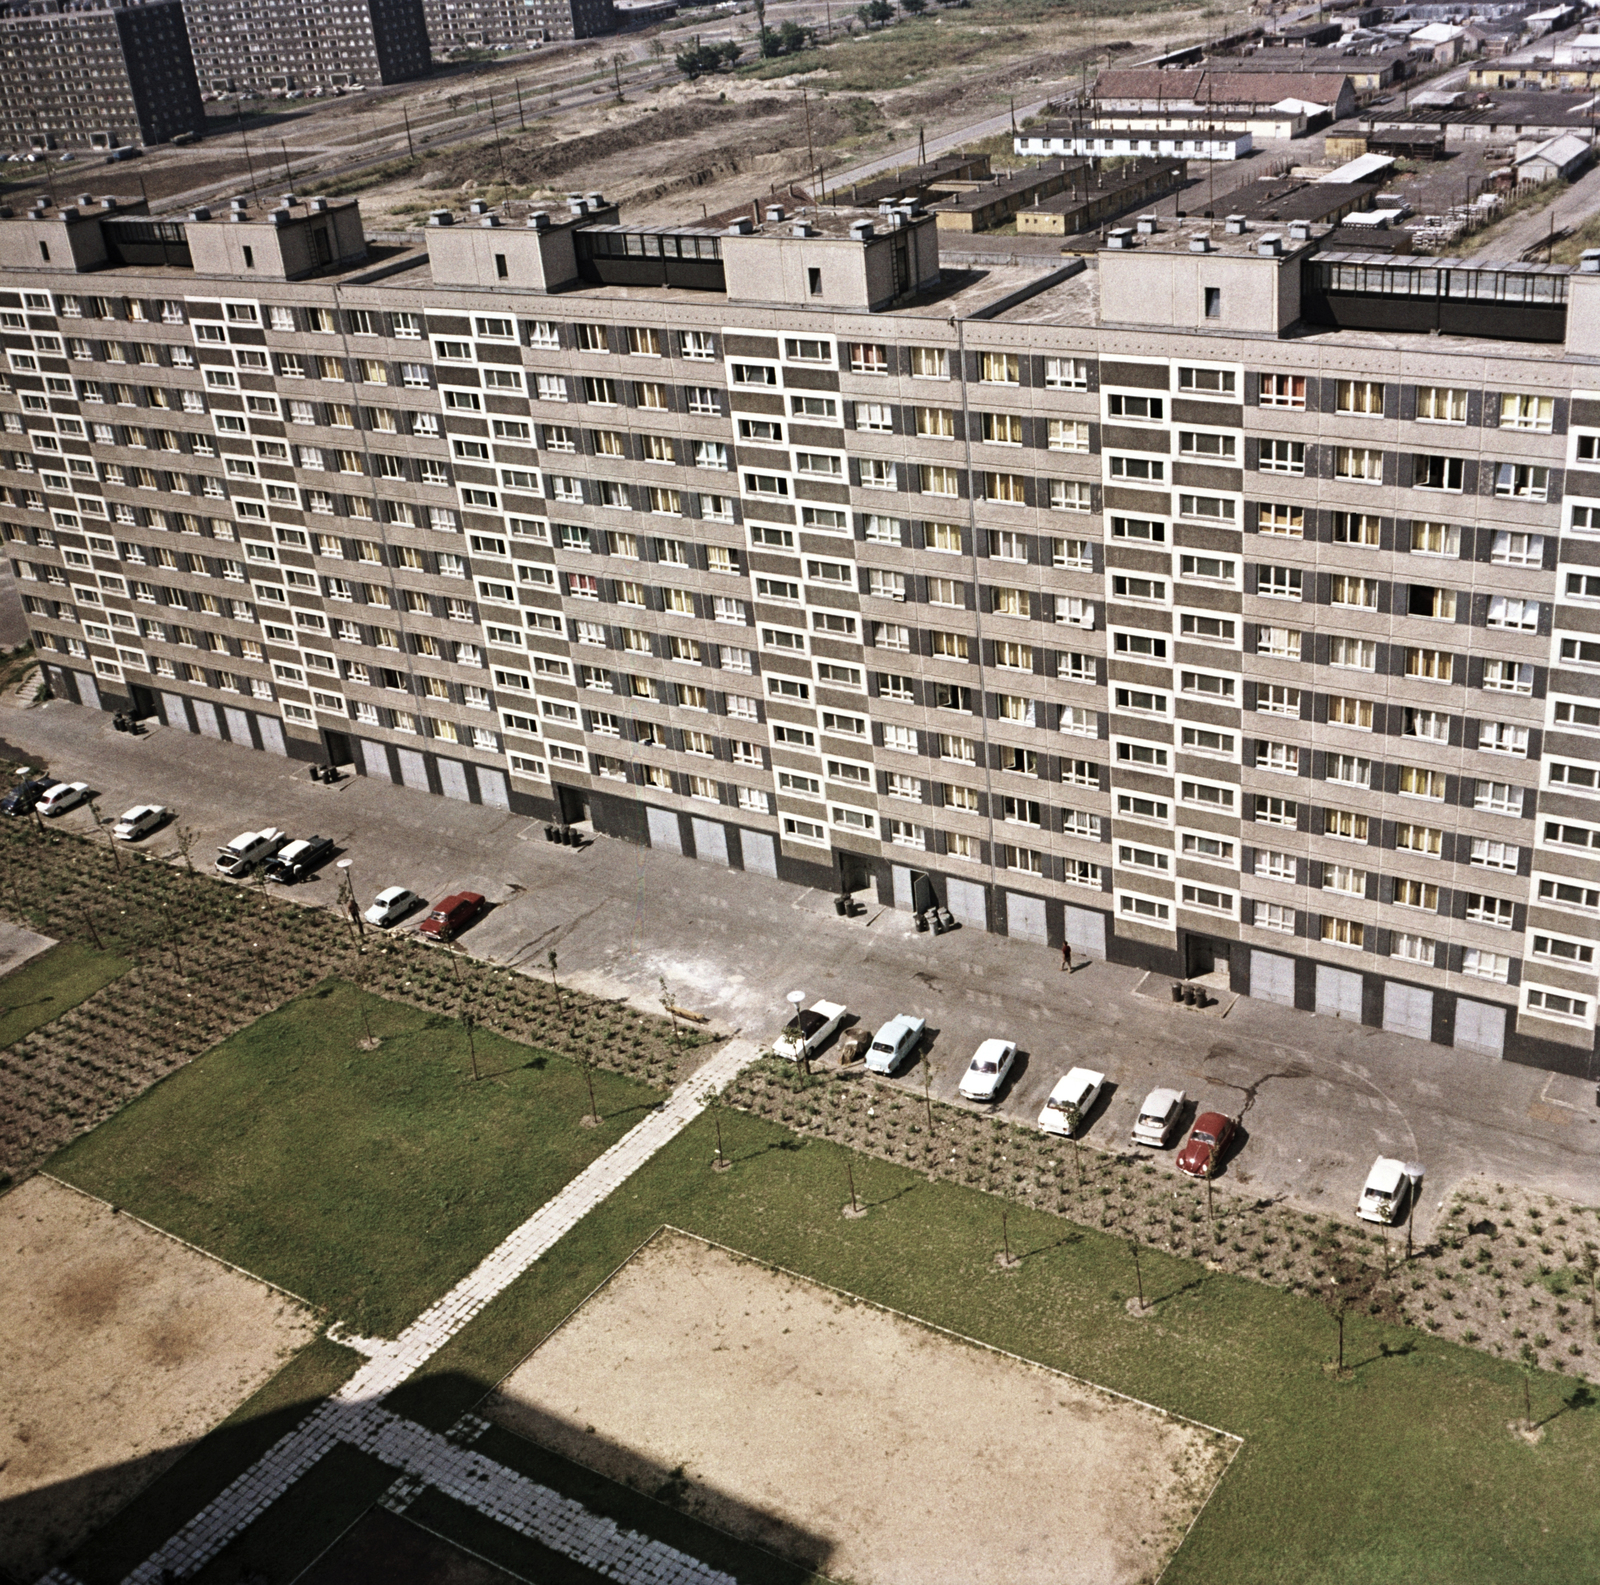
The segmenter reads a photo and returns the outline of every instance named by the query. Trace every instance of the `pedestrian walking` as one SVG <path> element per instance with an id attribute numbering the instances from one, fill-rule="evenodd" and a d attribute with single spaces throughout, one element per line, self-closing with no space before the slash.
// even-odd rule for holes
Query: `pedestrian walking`
<path id="1" fill-rule="evenodd" d="M 1070 942 L 1064 939 L 1062 945 L 1062 956 L 1061 971 L 1072 972 L 1072 960 Z"/>

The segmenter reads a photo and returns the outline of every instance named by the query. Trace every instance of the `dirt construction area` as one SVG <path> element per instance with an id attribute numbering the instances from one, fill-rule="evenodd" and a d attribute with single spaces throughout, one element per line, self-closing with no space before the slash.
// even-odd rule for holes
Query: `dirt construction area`
<path id="1" fill-rule="evenodd" d="M 1238 1443 L 1185 1420 L 768 1267 L 672 1230 L 663 1230 L 504 1382 L 486 1412 L 508 1428 L 609 1476 L 668 1499 L 725 1530 L 853 1585 L 1124 1585 L 1155 1580 L 1220 1477 Z"/>
<path id="2" fill-rule="evenodd" d="M 0 1199 L 0 1515 L 0 1574 L 29 1582 L 178 1458 L 189 1443 L 226 1416 L 317 1332 L 309 1313 L 285 1296 L 52 1180 L 36 1176 Z"/>

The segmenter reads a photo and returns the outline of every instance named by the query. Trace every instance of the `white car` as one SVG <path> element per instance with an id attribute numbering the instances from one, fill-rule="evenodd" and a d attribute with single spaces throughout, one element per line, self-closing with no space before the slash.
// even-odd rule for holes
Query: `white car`
<path id="1" fill-rule="evenodd" d="M 924 1019 L 902 1014 L 892 1019 L 878 1030 L 865 1056 L 865 1064 L 869 1071 L 891 1076 L 895 1070 L 920 1044 L 926 1027 Z"/>
<path id="2" fill-rule="evenodd" d="M 1384 1225 L 1394 1225 L 1402 1220 L 1402 1212 L 1410 1191 L 1410 1185 L 1401 1160 L 1379 1156 L 1374 1163 L 1358 1201 L 1357 1214 L 1362 1219 Z"/>
<path id="3" fill-rule="evenodd" d="M 368 923 L 380 928 L 387 928 L 418 907 L 425 905 L 425 899 L 405 887 L 393 886 L 380 892 L 362 917 Z"/>
<path id="4" fill-rule="evenodd" d="M 167 810 L 162 806 L 135 806 L 124 813 L 115 824 L 112 834 L 115 840 L 135 841 L 158 828 L 167 817 Z"/>
<path id="5" fill-rule="evenodd" d="M 88 782 L 79 781 L 68 783 L 58 783 L 48 789 L 39 800 L 36 806 L 38 813 L 44 816 L 56 816 L 78 805 L 88 796 L 90 790 Z"/>
<path id="6" fill-rule="evenodd" d="M 1038 1118 L 1038 1125 L 1044 1132 L 1070 1137 L 1080 1128 L 1106 1080 L 1103 1073 L 1075 1066 L 1054 1086 Z"/>
<path id="7" fill-rule="evenodd" d="M 844 1005 L 821 1000 L 799 1013 L 773 1044 L 774 1055 L 793 1061 L 812 1056 L 836 1031 L 847 1010 Z"/>
<path id="8" fill-rule="evenodd" d="M 221 849 L 215 862 L 219 872 L 225 875 L 236 876 L 248 875 L 255 867 L 280 851 L 288 841 L 287 835 L 278 828 L 268 828 L 261 831 L 249 831 L 242 833 Z"/>
<path id="9" fill-rule="evenodd" d="M 998 1039 L 988 1039 L 978 1047 L 958 1087 L 961 1096 L 972 1101 L 990 1102 L 994 1100 L 1015 1059 L 1016 1051 L 1015 1043 Z"/>
<path id="10" fill-rule="evenodd" d="M 1185 1091 L 1158 1087 L 1148 1095 L 1140 1108 L 1132 1130 L 1134 1143 L 1160 1148 L 1167 1145 L 1179 1121 L 1186 1099 Z"/>

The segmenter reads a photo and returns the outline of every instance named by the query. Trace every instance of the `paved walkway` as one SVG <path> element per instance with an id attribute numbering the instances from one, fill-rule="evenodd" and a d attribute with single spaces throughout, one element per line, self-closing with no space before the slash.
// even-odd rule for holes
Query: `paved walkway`
<path id="1" fill-rule="evenodd" d="M 375 1408 L 368 1411 L 354 1444 L 373 1456 L 404 1471 L 402 1478 L 433 1488 L 518 1533 L 527 1536 L 610 1579 L 640 1585 L 738 1585 L 733 1577 L 665 1544 L 621 1528 L 612 1520 L 595 1515 L 578 1503 L 438 1433 Z"/>
<path id="2" fill-rule="evenodd" d="M 414 1373 L 581 1220 L 704 1110 L 709 1096 L 723 1089 L 760 1054 L 754 1041 L 733 1040 L 674 1091 L 667 1101 L 614 1144 L 496 1247 L 473 1271 L 371 1358 L 355 1375 L 135 1570 L 123 1585 L 158 1585 L 167 1569 L 180 1579 L 198 1572 L 341 1440 L 362 1446 L 463 1501 L 470 1490 L 483 1512 L 489 1489 L 523 1532 L 617 1580 L 695 1582 L 726 1580 L 683 1555 L 627 1532 L 507 1470 L 485 1484 L 487 1463 L 448 1442 L 418 1426 L 396 1431 L 401 1422 L 378 1408 L 380 1401 Z M 70 1577 L 58 1571 L 40 1585 L 65 1585 Z"/>

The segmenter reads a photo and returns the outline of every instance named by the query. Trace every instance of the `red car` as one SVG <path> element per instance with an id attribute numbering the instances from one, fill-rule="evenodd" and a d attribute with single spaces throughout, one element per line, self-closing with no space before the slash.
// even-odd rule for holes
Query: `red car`
<path id="1" fill-rule="evenodd" d="M 1203 1179 L 1214 1175 L 1234 1137 L 1236 1126 L 1235 1120 L 1217 1112 L 1207 1112 L 1198 1116 L 1188 1140 L 1176 1159 L 1177 1168 L 1189 1176 Z"/>
<path id="2" fill-rule="evenodd" d="M 441 942 L 450 940 L 474 922 L 484 908 L 485 900 L 481 893 L 463 892 L 443 898 L 418 926 L 419 934 Z"/>

